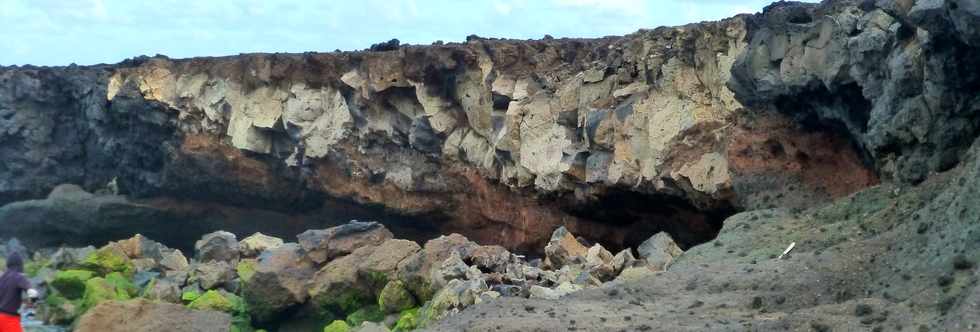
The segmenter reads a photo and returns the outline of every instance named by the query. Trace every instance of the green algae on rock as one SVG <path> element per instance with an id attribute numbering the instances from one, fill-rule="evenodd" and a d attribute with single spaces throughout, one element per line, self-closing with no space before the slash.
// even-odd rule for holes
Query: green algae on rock
<path id="1" fill-rule="evenodd" d="M 66 298 L 71 299 L 77 299 L 81 298 L 85 291 L 86 286 L 85 282 L 95 277 L 95 273 L 87 270 L 66 270 L 64 271 L 58 271 L 55 275 L 54 280 L 50 283 L 51 287 L 57 291 Z"/>
<path id="2" fill-rule="evenodd" d="M 412 294 L 405 287 L 402 281 L 398 280 L 392 280 L 387 283 L 380 293 L 378 299 L 378 304 L 385 313 L 394 313 L 403 311 L 412 308 L 416 306 L 416 301 Z"/>
<path id="3" fill-rule="evenodd" d="M 351 328 L 346 321 L 342 320 L 336 320 L 324 327 L 323 332 L 350 332 Z"/>
<path id="4" fill-rule="evenodd" d="M 382 322 L 385 318 L 385 313 L 376 305 L 368 305 L 356 310 L 347 316 L 346 320 L 350 325 L 355 327 L 360 326 L 364 322 Z"/>
<path id="5" fill-rule="evenodd" d="M 90 309 L 102 302 L 113 300 L 129 300 L 131 297 L 125 287 L 119 287 L 105 278 L 100 277 L 96 277 L 85 281 L 86 288 L 82 298 L 82 305 L 83 311 Z M 118 279 L 113 281 L 119 282 Z"/>
<path id="6" fill-rule="evenodd" d="M 105 247 L 91 253 L 82 263 L 83 267 L 91 270 L 101 275 L 106 275 L 113 272 L 119 272 L 130 276 L 136 272 L 132 262 L 124 253 L 117 251 L 110 247 Z"/>

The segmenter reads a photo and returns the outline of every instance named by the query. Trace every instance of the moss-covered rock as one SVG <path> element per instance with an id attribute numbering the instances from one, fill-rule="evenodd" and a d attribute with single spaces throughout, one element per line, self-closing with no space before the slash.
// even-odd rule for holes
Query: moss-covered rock
<path id="1" fill-rule="evenodd" d="M 367 305 L 377 305 L 378 295 L 389 280 L 393 281 L 398 262 L 418 251 L 418 245 L 413 242 L 404 240 L 388 240 L 377 246 L 362 247 L 355 250 L 349 255 L 331 261 L 319 271 L 315 275 L 311 283 L 309 294 L 314 304 L 318 307 L 344 313 L 349 313 Z"/>
<path id="2" fill-rule="evenodd" d="M 64 271 L 58 271 L 50 285 L 54 289 L 63 296 L 68 299 L 80 299 L 84 294 L 86 285 L 84 283 L 95 276 L 95 272 L 84 270 L 66 270 Z"/>
<path id="3" fill-rule="evenodd" d="M 313 302 L 315 306 L 322 309 L 326 312 L 330 312 L 340 314 L 344 314 L 354 312 L 360 308 L 374 304 L 376 300 L 371 294 L 357 289 L 349 288 L 344 290 L 340 290 L 330 297 L 322 296 L 312 298 Z"/>
<path id="4" fill-rule="evenodd" d="M 244 305 L 240 297 L 233 294 L 220 292 L 213 290 L 209 290 L 192 301 L 188 306 L 189 308 L 197 310 L 212 310 L 225 312 L 233 314 L 245 313 Z"/>
<path id="5" fill-rule="evenodd" d="M 116 285 L 105 278 L 97 277 L 85 281 L 85 291 L 82 298 L 82 312 L 102 302 L 112 300 L 127 300 L 132 298 L 126 290 L 120 291 Z"/>
<path id="6" fill-rule="evenodd" d="M 350 332 L 351 328 L 346 321 L 340 320 L 335 320 L 330 324 L 325 327 L 324 328 L 323 332 Z"/>
<path id="7" fill-rule="evenodd" d="M 96 272 L 100 275 L 106 275 L 113 272 L 119 272 L 127 276 L 131 276 L 135 272 L 135 268 L 130 259 L 123 253 L 113 249 L 112 247 L 105 247 L 89 254 L 82 263 L 83 268 Z"/>
<path id="8" fill-rule="evenodd" d="M 402 331 L 408 331 L 416 329 L 419 325 L 419 308 L 413 308 L 404 311 L 401 313 L 393 331 L 397 332 Z"/>
<path id="9" fill-rule="evenodd" d="M 118 293 L 124 293 L 129 298 L 136 297 L 139 293 L 139 288 L 126 276 L 119 272 L 114 272 L 106 275 L 105 280 L 111 284 L 115 288 Z"/>
<path id="10" fill-rule="evenodd" d="M 253 259 L 246 259 L 240 261 L 236 267 L 236 271 L 238 276 L 242 282 L 248 282 L 253 277 L 256 272 L 257 261 Z"/>
<path id="11" fill-rule="evenodd" d="M 192 302 L 199 298 L 201 295 L 199 292 L 195 291 L 184 291 L 181 295 L 181 300 L 187 302 Z"/>
<path id="12" fill-rule="evenodd" d="M 394 280 L 387 283 L 380 293 L 378 300 L 378 304 L 385 313 L 397 313 L 412 308 L 416 306 L 416 300 L 401 281 L 397 280 Z"/>
<path id="13" fill-rule="evenodd" d="M 347 316 L 347 323 L 352 326 L 360 326 L 364 321 L 373 322 L 381 322 L 384 320 L 385 316 L 384 312 L 376 305 L 370 305 L 361 308 L 355 311 Z"/>

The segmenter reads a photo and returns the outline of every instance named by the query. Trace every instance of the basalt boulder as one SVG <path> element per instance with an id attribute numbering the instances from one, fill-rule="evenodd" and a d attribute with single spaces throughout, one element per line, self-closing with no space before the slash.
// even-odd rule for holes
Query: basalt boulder
<path id="1" fill-rule="evenodd" d="M 349 223 L 324 230 L 310 230 L 302 233 L 297 236 L 299 243 L 313 261 L 319 264 L 325 263 L 336 257 L 342 256 L 350 253 L 361 247 L 378 245 L 387 240 L 392 238 L 393 234 L 378 222 L 363 222 L 353 221 Z"/>
<path id="2" fill-rule="evenodd" d="M 316 273 L 310 283 L 309 294 L 312 302 L 319 307 L 327 308 L 339 313 L 350 313 L 359 308 L 369 305 L 376 305 L 378 295 L 390 280 L 394 280 L 401 265 L 406 259 L 420 250 L 419 246 L 413 242 L 405 240 L 388 240 L 376 246 L 364 246 L 357 249 L 348 255 L 332 260 Z"/>
<path id="3" fill-rule="evenodd" d="M 278 318 L 279 314 L 295 306 L 306 302 L 309 296 L 308 286 L 316 271 L 314 264 L 310 259 L 304 256 L 304 252 L 298 244 L 288 243 L 263 251 L 254 266 L 245 268 L 239 267 L 239 274 L 243 279 L 243 297 L 249 308 L 250 312 L 257 321 L 264 322 Z M 244 261 L 240 264 L 248 264 Z"/>
<path id="4" fill-rule="evenodd" d="M 195 256 L 197 260 L 202 262 L 217 261 L 221 261 L 233 263 L 237 262 L 241 255 L 239 243 L 235 235 L 229 232 L 223 231 L 216 232 L 204 235 L 201 240 L 197 241 L 195 245 Z"/>

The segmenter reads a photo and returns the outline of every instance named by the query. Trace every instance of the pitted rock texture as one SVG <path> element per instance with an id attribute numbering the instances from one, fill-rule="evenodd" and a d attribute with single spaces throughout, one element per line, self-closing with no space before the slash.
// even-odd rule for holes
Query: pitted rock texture
<path id="1" fill-rule="evenodd" d="M 230 57 L 175 60 L 162 57 L 140 58 L 108 67 L 0 68 L 0 135 L 16 144 L 0 147 L 6 162 L 0 170 L 0 197 L 7 201 L 33 197 L 60 182 L 76 182 L 91 190 L 113 181 L 122 193 L 144 197 L 173 196 L 240 206 L 260 202 L 279 210 L 313 209 L 327 199 L 381 206 L 390 212 L 432 220 L 444 232 L 460 232 L 482 243 L 498 243 L 513 249 L 541 248 L 557 225 L 601 240 L 613 247 L 638 244 L 649 235 L 666 230 L 685 247 L 710 239 L 732 211 L 775 204 L 805 207 L 878 183 L 842 131 L 810 130 L 774 112 L 781 104 L 747 83 L 730 90 L 730 81 L 747 82 L 762 72 L 731 70 L 756 48 L 767 23 L 763 18 L 742 16 L 722 21 L 643 31 L 622 37 L 528 41 L 473 39 L 464 44 L 405 46 L 393 51 L 290 54 L 253 54 Z M 748 109 L 738 98 L 752 101 Z"/>

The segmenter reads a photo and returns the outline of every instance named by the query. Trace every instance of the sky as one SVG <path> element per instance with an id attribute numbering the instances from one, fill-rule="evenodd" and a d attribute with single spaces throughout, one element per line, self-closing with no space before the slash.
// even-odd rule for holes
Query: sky
<path id="1" fill-rule="evenodd" d="M 484 37 L 538 39 L 547 34 L 557 37 L 596 37 L 627 34 L 641 29 L 720 19 L 740 13 L 758 12 L 771 1 L 761 0 L 304 0 L 0 0 L 0 65 L 56 65 L 114 63 L 136 56 L 162 54 L 174 58 L 229 55 L 257 52 L 322 52 L 364 49 L 375 43 L 395 38 L 410 44 L 429 44 L 434 41 L 459 42 L 472 33 Z"/>

